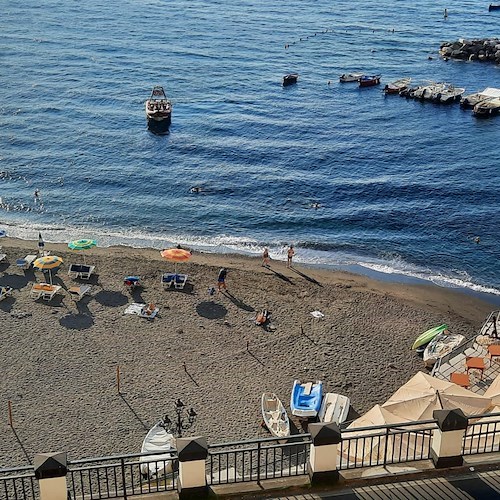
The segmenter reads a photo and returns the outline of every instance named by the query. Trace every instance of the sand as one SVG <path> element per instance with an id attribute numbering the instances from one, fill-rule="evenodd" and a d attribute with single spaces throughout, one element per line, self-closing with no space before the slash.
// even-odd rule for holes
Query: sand
<path id="1" fill-rule="evenodd" d="M 194 254 L 188 263 L 178 264 L 178 271 L 190 275 L 185 290 L 163 290 L 160 281 L 162 272 L 173 271 L 174 265 L 163 260 L 156 249 L 95 248 L 85 253 L 86 262 L 96 266 L 91 295 L 76 304 L 65 290 L 76 283 L 66 274 L 70 263 L 82 263 L 82 256 L 67 249 L 66 245 L 46 244 L 46 248 L 65 259 L 53 282 L 63 286 L 62 294 L 49 303 L 28 297 L 32 283 L 43 275 L 18 269 L 15 260 L 37 250 L 37 243 L 5 238 L 1 242 L 9 263 L 0 265 L 0 284 L 14 287 L 13 297 L 0 302 L 0 467 L 29 464 L 37 452 L 67 451 L 71 459 L 139 452 L 146 431 L 165 414 L 175 418 L 174 401 L 178 398 L 198 413 L 196 422 L 184 435 L 204 435 L 210 444 L 270 436 L 261 426 L 260 398 L 263 391 L 274 391 L 288 408 L 293 379 L 324 381 L 325 391 L 342 393 L 350 397 L 354 409 L 361 414 L 386 398 L 424 366 L 422 360 L 409 348 L 418 333 L 445 321 L 453 332 L 473 337 L 493 306 L 461 292 L 432 286 L 375 282 L 367 277 L 301 266 L 289 270 L 283 262 L 271 261 L 271 269 L 262 268 L 260 259 L 229 255 Z M 131 302 L 155 303 L 161 312 L 153 321 L 122 313 Z M 228 268 L 227 293 L 208 294 L 222 265 Z M 140 275 L 145 288 L 131 294 L 122 283 L 127 274 Z M 273 332 L 255 325 L 253 319 L 262 308 L 269 309 Z M 8 425 L 8 400 L 12 403 L 13 428 Z M 310 312 L 319 310 L 325 318 L 315 320 Z M 119 366 L 121 393 L 117 392 L 116 377 Z"/>

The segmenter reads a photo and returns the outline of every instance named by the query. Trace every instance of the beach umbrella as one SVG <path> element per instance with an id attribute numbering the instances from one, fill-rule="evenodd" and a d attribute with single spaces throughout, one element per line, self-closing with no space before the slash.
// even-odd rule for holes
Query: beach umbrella
<path id="1" fill-rule="evenodd" d="M 97 245 L 96 241 L 92 239 L 78 239 L 80 240 L 75 240 L 71 241 L 68 243 L 68 247 L 73 250 L 80 251 L 84 251 L 94 247 Z M 85 254 L 83 257 L 85 263 Z"/>
<path id="2" fill-rule="evenodd" d="M 33 267 L 39 270 L 43 271 L 48 270 L 49 272 L 50 284 L 52 284 L 52 275 L 51 271 L 60 267 L 63 262 L 63 258 L 56 256 L 44 256 L 40 257 L 33 262 Z"/>
<path id="3" fill-rule="evenodd" d="M 186 262 L 190 259 L 192 255 L 190 251 L 180 248 L 171 248 L 160 251 L 160 255 L 166 260 L 174 262 L 175 273 L 177 274 L 177 266 L 176 268 L 178 262 Z"/>
<path id="4" fill-rule="evenodd" d="M 39 231 L 38 242 L 39 254 L 42 255 L 43 255 L 44 243 L 44 241 L 40 232 Z"/>

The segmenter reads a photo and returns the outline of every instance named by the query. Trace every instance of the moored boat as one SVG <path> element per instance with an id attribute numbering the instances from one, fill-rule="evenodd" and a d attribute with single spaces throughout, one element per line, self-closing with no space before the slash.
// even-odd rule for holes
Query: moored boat
<path id="1" fill-rule="evenodd" d="M 496 10 L 500 10 L 500 4 L 490 4 L 488 9 L 490 12 Z"/>
<path id="2" fill-rule="evenodd" d="M 148 455 L 142 456 L 140 458 L 141 465 L 140 466 L 141 474 L 150 478 L 158 479 L 173 471 L 173 453 L 168 452 L 175 449 L 175 439 L 173 435 L 166 427 L 162 419 L 150 429 L 145 438 L 142 445 L 141 453 L 148 453 Z"/>
<path id="3" fill-rule="evenodd" d="M 350 406 L 350 401 L 348 397 L 337 393 L 326 393 L 323 398 L 318 415 L 319 421 L 327 423 L 333 422 L 339 425 L 347 420 Z"/>
<path id="4" fill-rule="evenodd" d="M 414 350 L 423 345 L 427 344 L 435 337 L 440 333 L 444 332 L 448 328 L 447 324 L 443 324 L 432 328 L 420 334 L 414 342 L 411 349 Z"/>
<path id="5" fill-rule="evenodd" d="M 356 82 L 363 76 L 363 73 L 359 73 L 356 72 L 352 73 L 345 73 L 341 75 L 340 74 L 339 80 L 341 83 Z"/>
<path id="6" fill-rule="evenodd" d="M 434 339 L 429 342 L 423 354 L 423 360 L 426 367 L 431 368 L 436 362 L 440 358 L 444 356 L 460 345 L 465 339 L 464 335 L 456 334 L 452 334 L 445 331 L 436 336 Z"/>
<path id="7" fill-rule="evenodd" d="M 284 86 L 288 86 L 296 83 L 298 79 L 299 75 L 296 73 L 292 73 L 288 74 L 283 77 L 282 84 Z"/>
<path id="8" fill-rule="evenodd" d="M 261 406 L 264 422 L 271 433 L 273 435 L 277 437 L 285 437 L 290 435 L 290 422 L 285 408 L 280 399 L 273 393 L 263 393 L 261 399 Z"/>
<path id="9" fill-rule="evenodd" d="M 500 97 L 491 97 L 493 98 L 488 98 L 479 102 L 474 106 L 473 111 L 474 116 L 479 117 L 489 117 L 494 116 L 500 113 Z"/>
<path id="10" fill-rule="evenodd" d="M 409 85 L 411 81 L 411 77 L 404 77 L 406 78 L 401 78 L 397 80 L 385 85 L 384 89 L 384 93 L 387 94 L 399 94 L 400 92 L 405 90 Z"/>
<path id="11" fill-rule="evenodd" d="M 359 87 L 367 87 L 374 86 L 380 84 L 380 81 L 381 75 L 364 75 L 359 78 L 358 83 L 359 83 Z"/>
<path id="12" fill-rule="evenodd" d="M 465 93 L 465 88 L 456 87 L 450 84 L 446 84 L 444 88 L 437 92 L 432 96 L 432 101 L 443 104 L 449 104 L 460 100 L 461 96 Z"/>
<path id="13" fill-rule="evenodd" d="M 152 91 L 149 99 L 145 103 L 145 108 L 148 126 L 149 130 L 157 134 L 163 134 L 167 133 L 171 123 L 172 105 L 171 101 L 167 99 L 163 87 L 159 86 L 155 86 Z"/>
<path id="14" fill-rule="evenodd" d="M 292 391 L 290 405 L 292 414 L 296 416 L 305 418 L 316 417 L 320 409 L 322 400 L 322 381 L 303 383 L 299 380 L 295 380 Z"/>

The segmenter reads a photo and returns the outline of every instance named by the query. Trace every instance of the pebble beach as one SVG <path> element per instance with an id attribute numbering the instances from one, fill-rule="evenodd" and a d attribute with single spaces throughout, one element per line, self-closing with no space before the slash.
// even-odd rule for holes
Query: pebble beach
<path id="1" fill-rule="evenodd" d="M 276 392 L 288 409 L 293 380 L 309 381 L 323 380 L 325 392 L 336 392 L 349 396 L 353 409 L 360 414 L 381 403 L 424 366 L 422 360 L 409 348 L 421 331 L 446 322 L 451 332 L 473 337 L 494 305 L 459 291 L 435 286 L 377 282 L 365 276 L 297 265 L 289 270 L 284 262 L 272 260 L 269 268 L 263 267 L 261 259 L 230 255 L 194 253 L 188 263 L 177 264 L 177 271 L 190 275 L 184 290 L 164 290 L 160 282 L 161 274 L 174 270 L 174 264 L 164 261 L 157 250 L 121 247 L 95 248 L 84 253 L 86 263 L 97 266 L 90 295 L 75 303 L 66 290 L 77 282 L 67 275 L 69 264 L 83 262 L 83 255 L 69 251 L 66 245 L 47 243 L 45 249 L 65 259 L 53 282 L 63 287 L 51 302 L 29 298 L 32 283 L 43 280 L 42 273 L 18 269 L 15 260 L 37 251 L 37 243 L 5 237 L 1 242 L 8 261 L 0 264 L 0 286 L 13 286 L 13 296 L 0 302 L 0 367 L 0 467 L 31 464 L 35 453 L 66 451 L 71 459 L 140 452 L 141 443 L 149 428 L 166 414 L 175 417 L 174 402 L 179 398 L 198 414 L 195 424 L 184 435 L 204 435 L 210 444 L 270 436 L 261 426 L 260 397 L 264 391 Z M 156 304 L 160 311 L 153 321 L 123 313 L 132 302 Z M 210 293 L 222 265 L 228 269 L 227 292 Z M 140 275 L 143 287 L 131 293 L 122 283 L 126 275 Z M 255 316 L 264 308 L 270 312 L 270 329 L 255 325 Z M 12 428 L 9 424 L 8 402 L 12 402 Z M 312 313 L 319 310 L 325 317 L 316 320 Z M 117 371 L 120 375 L 120 394 L 117 388 Z"/>

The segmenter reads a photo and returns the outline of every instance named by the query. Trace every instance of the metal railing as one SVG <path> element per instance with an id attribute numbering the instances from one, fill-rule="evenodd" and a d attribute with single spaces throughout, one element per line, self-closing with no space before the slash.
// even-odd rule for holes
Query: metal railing
<path id="1" fill-rule="evenodd" d="M 493 413 L 472 417 L 468 417 L 468 426 L 464 438 L 462 448 L 462 455 L 469 455 L 496 452 L 500 452 L 500 413 Z"/>
<path id="2" fill-rule="evenodd" d="M 206 468 L 208 485 L 256 481 L 307 474 L 307 465 L 311 441 L 311 434 L 298 434 L 284 439 L 270 438 L 211 445 L 208 450 L 208 456 Z"/>
<path id="3" fill-rule="evenodd" d="M 432 431 L 438 427 L 433 419 L 428 421 L 405 423 L 395 425 L 377 426 L 349 429 L 343 429 L 342 434 L 342 441 L 339 447 L 339 459 L 338 468 L 341 470 L 416 461 L 429 459 L 430 454 Z"/>
<path id="4" fill-rule="evenodd" d="M 0 498 L 3 500 L 37 500 L 39 496 L 38 493 L 38 482 L 35 478 L 33 466 L 26 466 L 24 467 L 20 467 L 4 469 L 0 469 Z"/>

